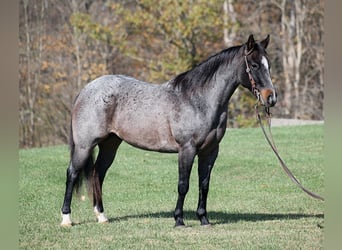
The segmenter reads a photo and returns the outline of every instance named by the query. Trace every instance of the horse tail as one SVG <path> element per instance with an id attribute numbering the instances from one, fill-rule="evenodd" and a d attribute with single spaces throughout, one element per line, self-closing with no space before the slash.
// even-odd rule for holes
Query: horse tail
<path id="1" fill-rule="evenodd" d="M 75 149 L 75 145 L 73 137 L 72 120 L 70 123 L 69 135 L 69 139 L 68 143 L 69 142 L 70 158 L 71 160 L 74 154 Z"/>
<path id="2" fill-rule="evenodd" d="M 94 201 L 102 200 L 102 192 L 100 182 L 98 177 L 98 173 L 95 168 L 93 152 L 93 150 L 89 155 L 84 166 L 81 171 L 78 178 L 75 186 L 75 190 L 78 197 L 82 197 L 82 192 L 81 194 L 83 184 L 85 183 L 86 188 L 88 196 L 90 200 Z"/>
<path id="3" fill-rule="evenodd" d="M 94 164 L 93 151 L 91 151 L 83 166 L 80 168 L 78 176 L 76 180 L 74 188 L 73 188 L 78 197 L 82 197 L 82 188 L 84 183 L 86 184 L 86 188 L 87 190 L 88 196 L 92 198 L 91 196 L 93 189 L 92 178 L 93 180 Z M 69 145 L 70 151 L 70 158 L 72 162 L 72 160 L 74 156 L 75 150 L 75 144 L 73 135 L 72 120 L 70 123 Z"/>
<path id="4" fill-rule="evenodd" d="M 93 173 L 95 172 L 94 163 L 93 152 L 91 152 L 87 159 L 85 164 L 83 168 L 82 168 L 75 186 L 75 190 L 78 197 L 82 196 L 82 192 L 81 194 L 83 184 L 85 183 L 86 188 L 88 195 L 88 196 L 92 201 L 93 197 L 93 192 L 95 196 L 94 181 L 94 175 Z"/>
<path id="5" fill-rule="evenodd" d="M 82 189 L 84 182 L 85 184 L 89 199 L 91 200 L 93 199 L 98 200 L 102 199 L 102 195 L 101 188 L 94 162 L 94 151 L 95 150 L 91 149 L 87 158 L 82 166 L 80 166 L 78 176 L 74 188 L 75 192 L 78 197 L 82 197 Z M 71 155 L 70 156 L 71 162 L 73 158 L 75 153 L 75 145 L 73 133 L 72 119 L 71 118 L 70 127 L 69 143 L 70 151 Z M 80 95 L 78 94 L 75 99 L 73 105 L 75 105 L 76 101 Z"/>

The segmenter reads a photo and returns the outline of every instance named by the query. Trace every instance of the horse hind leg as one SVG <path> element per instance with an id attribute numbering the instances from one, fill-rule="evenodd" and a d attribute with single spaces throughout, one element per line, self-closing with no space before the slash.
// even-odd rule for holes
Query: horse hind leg
<path id="1" fill-rule="evenodd" d="M 118 148 L 122 141 L 121 139 L 114 134 L 112 134 L 107 138 L 98 144 L 99 148 L 99 152 L 96 160 L 92 176 L 93 203 L 94 209 L 95 214 L 99 223 L 109 222 L 104 213 L 104 210 L 102 196 L 102 187 L 105 176 L 108 169 L 111 165 L 115 157 Z"/>
<path id="2" fill-rule="evenodd" d="M 81 172 L 86 170 L 86 168 L 90 168 L 93 164 L 92 155 L 92 149 L 86 149 L 74 146 L 71 153 L 71 159 L 69 165 L 67 169 L 66 180 L 66 186 L 63 205 L 61 210 L 62 214 L 62 219 L 61 226 L 71 226 L 72 222 L 70 217 L 71 213 L 71 204 L 73 192 L 75 188 L 79 188 L 80 184 L 82 180 Z"/>

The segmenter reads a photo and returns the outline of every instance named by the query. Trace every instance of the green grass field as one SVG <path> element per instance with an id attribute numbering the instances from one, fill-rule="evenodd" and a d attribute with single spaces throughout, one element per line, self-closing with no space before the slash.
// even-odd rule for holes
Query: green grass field
<path id="1" fill-rule="evenodd" d="M 186 228 L 174 228 L 173 210 L 175 206 L 177 195 L 177 155 L 143 151 L 124 144 L 120 148 L 114 163 L 108 172 L 104 184 L 104 199 L 105 211 L 110 220 L 108 224 L 97 224 L 88 197 L 85 202 L 74 197 L 72 207 L 72 219 L 77 224 L 70 228 L 59 227 L 61 220 L 60 211 L 64 193 L 65 174 L 69 158 L 68 146 L 60 146 L 19 151 L 19 247 L 25 249 L 207 249 L 323 249 L 324 213 L 324 202 L 310 198 L 293 184 L 283 171 L 265 140 L 259 128 L 249 129 L 229 129 L 221 144 L 220 153 L 215 165 L 212 175 L 208 200 L 208 215 L 212 225 L 208 227 L 201 227 L 195 215 L 197 203 L 197 169 L 195 161 L 191 177 L 190 190 L 184 203 Z M 281 156 L 302 184 L 309 189 L 320 194 L 324 195 L 323 138 L 323 125 L 312 126 L 278 127 L 272 130 Z"/>

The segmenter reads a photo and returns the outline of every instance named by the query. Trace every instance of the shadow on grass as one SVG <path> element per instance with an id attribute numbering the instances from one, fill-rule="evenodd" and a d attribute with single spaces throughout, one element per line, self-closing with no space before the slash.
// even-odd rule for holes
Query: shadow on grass
<path id="1" fill-rule="evenodd" d="M 315 214 L 293 213 L 269 213 L 271 214 L 263 213 L 229 213 L 213 211 L 208 213 L 208 218 L 213 225 L 218 224 L 223 224 L 236 223 L 240 221 L 245 221 L 254 222 L 261 221 L 284 220 L 296 220 L 304 218 L 324 218 L 324 214 Z M 139 218 L 173 218 L 173 212 L 165 212 L 147 213 L 134 215 L 130 215 L 119 217 L 110 218 L 109 222 Z M 197 220 L 196 214 L 191 211 L 184 211 L 184 218 L 187 220 Z"/>

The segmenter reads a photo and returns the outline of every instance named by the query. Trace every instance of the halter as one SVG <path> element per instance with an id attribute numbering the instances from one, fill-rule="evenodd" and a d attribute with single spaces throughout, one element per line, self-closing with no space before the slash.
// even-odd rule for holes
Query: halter
<path id="1" fill-rule="evenodd" d="M 244 61 L 245 59 L 246 69 L 246 73 L 248 74 L 250 83 L 251 83 L 252 91 L 252 92 L 257 99 L 263 103 L 263 101 L 261 97 L 260 96 L 260 92 L 258 88 L 256 87 L 256 83 L 251 73 L 251 69 L 250 68 L 247 60 L 247 56 L 251 54 L 253 50 L 253 47 L 250 51 L 245 50 Z"/>

